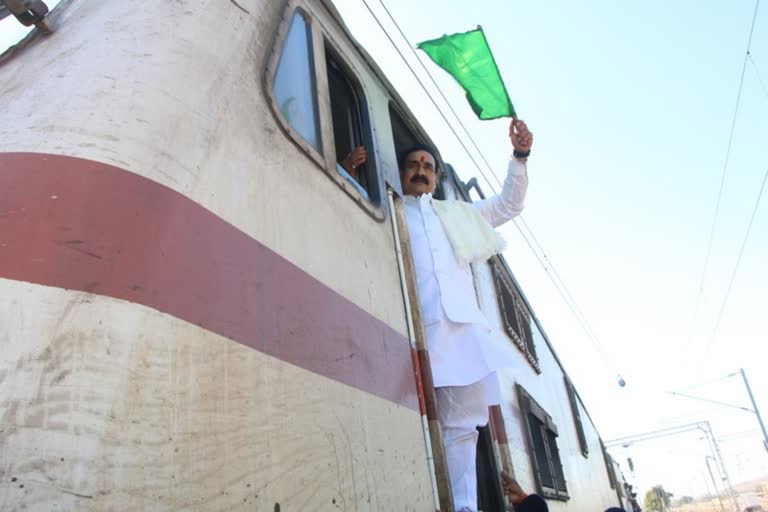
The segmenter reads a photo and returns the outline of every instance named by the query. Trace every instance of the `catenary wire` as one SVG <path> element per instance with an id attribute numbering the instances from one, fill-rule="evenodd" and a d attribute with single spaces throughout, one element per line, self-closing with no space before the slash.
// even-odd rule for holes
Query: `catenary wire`
<path id="1" fill-rule="evenodd" d="M 369 12 L 394 48 L 429 98 L 431 102 L 456 138 L 491 189 L 495 191 L 494 185 L 482 170 L 477 162 L 442 110 L 438 105 L 434 98 L 427 89 L 424 83 L 408 61 L 370 5 L 367 0 L 363 0 L 363 2 Z"/>
<path id="2" fill-rule="evenodd" d="M 714 212 L 709 234 L 706 252 L 693 315 L 689 329 L 689 342 L 692 336 L 692 333 L 701 304 L 704 293 L 704 286 L 711 256 L 717 222 L 719 215 L 722 197 L 732 146 L 733 138 L 739 110 L 742 94 L 747 63 L 750 55 L 751 44 L 760 3 L 760 0 L 756 0 L 755 8 L 754 10 L 741 72 L 735 106 L 733 113 L 727 145 Z"/>
<path id="3" fill-rule="evenodd" d="M 748 53 L 749 60 L 752 65 L 759 83 L 763 92 L 768 100 L 768 89 L 762 79 L 761 75 L 757 66 L 751 53 Z"/>
<path id="4" fill-rule="evenodd" d="M 605 349 L 598 339 L 582 311 L 579 307 L 570 291 L 539 241 L 521 214 L 514 221 L 515 225 L 523 239 L 535 255 L 568 306 L 586 333 L 597 350 L 610 360 L 612 365 L 616 366 L 610 354 L 605 354 Z M 503 186 L 490 164 L 470 133 L 434 78 L 431 72 L 420 58 L 414 47 L 389 10 L 383 0 L 378 0 L 391 21 L 436 89 L 480 157 L 499 186 Z M 528 233 L 528 237 L 523 230 L 523 226 Z M 529 241 L 529 236 L 534 242 Z"/>
<path id="5" fill-rule="evenodd" d="M 754 220 L 760 204 L 768 175 L 768 169 L 766 169 L 758 195 L 754 206 L 752 212 L 746 233 L 741 245 L 737 260 L 732 272 L 726 292 L 720 309 L 717 318 L 710 340 L 710 345 L 717 335 L 727 304 L 739 267 L 741 263 L 745 248 L 749 239 Z"/>
<path id="6" fill-rule="evenodd" d="M 425 72 L 445 103 L 448 107 L 462 129 L 481 158 L 499 186 L 502 186 L 501 181 L 495 173 L 492 167 L 476 143 L 474 139 L 449 101 L 444 94 L 442 90 L 436 82 L 432 74 L 421 59 L 415 49 L 387 7 L 383 0 L 379 1 L 387 15 L 394 25 L 419 63 L 421 67 Z"/>

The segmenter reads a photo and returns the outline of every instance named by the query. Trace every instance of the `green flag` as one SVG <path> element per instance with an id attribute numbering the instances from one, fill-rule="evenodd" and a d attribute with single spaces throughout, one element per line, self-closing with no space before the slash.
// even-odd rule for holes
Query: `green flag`
<path id="1" fill-rule="evenodd" d="M 465 91 L 469 103 L 479 119 L 485 120 L 516 116 L 515 112 L 482 29 L 478 28 L 468 32 L 448 35 L 435 39 L 418 43 L 417 47 L 425 52 L 433 61 L 456 79 Z"/>

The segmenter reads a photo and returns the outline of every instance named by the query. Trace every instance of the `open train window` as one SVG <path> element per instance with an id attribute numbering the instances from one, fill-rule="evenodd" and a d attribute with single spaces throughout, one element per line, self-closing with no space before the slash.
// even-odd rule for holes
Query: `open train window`
<path id="1" fill-rule="evenodd" d="M 565 501 L 569 498 L 557 441 L 558 434 L 557 429 L 550 415 L 518 384 L 517 387 L 519 403 L 524 430 L 526 435 L 538 493 L 547 498 L 551 498 Z"/>
<path id="2" fill-rule="evenodd" d="M 349 63 L 341 58 L 342 52 L 323 24 L 312 17 L 302 0 L 288 0 L 286 7 L 287 13 L 278 27 L 274 47 L 265 71 L 264 83 L 270 107 L 276 120 L 290 140 L 367 213 L 376 220 L 383 221 L 386 217 L 382 202 L 383 180 L 379 177 L 376 162 L 376 151 L 369 111 L 362 85 Z M 352 150 L 361 146 L 366 149 L 367 163 L 353 169 L 348 161 L 341 165 Z"/>
<path id="3" fill-rule="evenodd" d="M 389 112 L 396 155 L 399 156 L 402 152 L 415 145 L 421 142 L 415 135 L 413 132 L 396 109 L 390 103 Z"/>
<path id="4" fill-rule="evenodd" d="M 481 427 L 477 427 L 479 434 L 477 443 L 476 460 L 476 467 L 478 487 L 478 500 L 479 510 L 489 511 L 494 510 L 504 510 L 504 497 L 500 482 L 499 476 L 500 472 L 497 463 L 490 426 L 488 425 Z"/>
<path id="5" fill-rule="evenodd" d="M 376 204 L 380 204 L 380 197 L 375 169 L 375 163 L 368 110 L 362 88 L 352 72 L 344 65 L 342 61 L 329 46 L 326 46 L 325 56 L 334 140 L 337 172 L 365 198 Z M 366 148 L 368 160 L 357 168 L 345 168 L 342 163 L 346 156 L 359 147 Z"/>
<path id="6" fill-rule="evenodd" d="M 272 91 L 278 109 L 287 123 L 314 149 L 322 153 L 316 90 L 311 31 L 306 19 L 300 11 L 296 10 L 292 17 L 274 74 Z"/>

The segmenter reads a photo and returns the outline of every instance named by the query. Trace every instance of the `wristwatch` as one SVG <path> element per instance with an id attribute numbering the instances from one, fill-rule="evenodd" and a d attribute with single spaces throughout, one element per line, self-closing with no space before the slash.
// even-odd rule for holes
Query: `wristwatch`
<path id="1" fill-rule="evenodd" d="M 516 158 L 527 158 L 530 154 L 530 148 L 529 150 L 525 152 L 521 152 L 515 149 L 513 152 L 513 156 Z"/>

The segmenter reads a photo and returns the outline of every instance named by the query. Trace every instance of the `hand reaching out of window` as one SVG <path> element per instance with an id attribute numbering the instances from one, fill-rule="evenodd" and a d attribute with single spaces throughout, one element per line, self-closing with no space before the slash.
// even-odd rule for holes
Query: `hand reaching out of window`
<path id="1" fill-rule="evenodd" d="M 503 492 L 508 499 L 514 512 L 549 512 L 547 502 L 540 496 L 536 494 L 527 495 L 516 480 L 511 477 L 506 471 L 501 471 L 502 487 Z"/>
<path id="2" fill-rule="evenodd" d="M 507 496 L 512 505 L 518 505 L 521 501 L 527 497 L 527 495 L 522 489 L 519 484 L 504 471 L 501 472 L 503 493 Z"/>
<path id="3" fill-rule="evenodd" d="M 343 168 L 354 178 L 359 181 L 358 172 L 359 167 L 367 161 L 367 152 L 363 146 L 358 146 L 351 151 L 340 163 Z"/>

